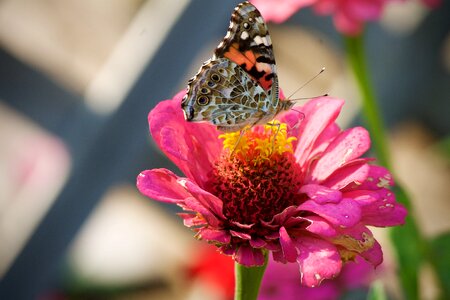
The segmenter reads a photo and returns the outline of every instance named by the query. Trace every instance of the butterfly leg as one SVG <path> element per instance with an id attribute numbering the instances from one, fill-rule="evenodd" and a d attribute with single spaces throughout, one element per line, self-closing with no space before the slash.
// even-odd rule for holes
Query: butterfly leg
<path id="1" fill-rule="evenodd" d="M 272 127 L 276 127 L 275 135 L 273 135 L 272 140 L 272 153 L 274 153 L 275 143 L 276 139 L 281 127 L 281 124 L 279 123 L 268 123 L 266 124 Z"/>
<path id="2" fill-rule="evenodd" d="M 243 128 L 240 132 L 240 134 L 233 148 L 233 149 L 230 154 L 230 157 L 234 155 L 235 151 L 237 148 L 239 144 L 240 143 L 243 136 L 248 129 L 247 127 L 245 128 Z"/>

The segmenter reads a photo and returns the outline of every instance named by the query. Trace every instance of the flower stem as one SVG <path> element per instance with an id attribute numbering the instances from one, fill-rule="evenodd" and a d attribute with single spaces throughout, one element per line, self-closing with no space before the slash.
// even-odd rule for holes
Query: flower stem
<path id="1" fill-rule="evenodd" d="M 362 35 L 355 37 L 346 37 L 345 41 L 348 58 L 350 64 L 359 88 L 361 94 L 363 111 L 366 120 L 374 142 L 374 148 L 378 159 L 381 164 L 390 169 L 390 161 L 387 148 L 387 144 L 385 140 L 384 128 L 373 90 L 368 73 L 368 69 L 365 57 L 364 45 Z"/>
<path id="2" fill-rule="evenodd" d="M 407 194 L 398 184 L 395 190 L 397 201 L 405 205 L 409 212 L 404 226 L 393 228 L 390 233 L 391 240 L 395 249 L 399 266 L 399 275 L 403 288 L 405 298 L 414 300 L 419 298 L 418 287 L 418 276 L 420 267 L 426 255 L 426 243 L 422 234 L 414 218 L 411 203 Z M 345 42 L 348 58 L 350 64 L 361 94 L 362 100 L 363 113 L 370 131 L 374 144 L 375 153 L 380 163 L 389 169 L 391 169 L 383 125 L 382 121 L 368 73 L 368 69 L 365 56 L 364 45 L 362 35 L 355 37 L 346 37 Z"/>
<path id="3" fill-rule="evenodd" d="M 235 265 L 235 300 L 256 300 L 257 298 L 262 279 L 267 265 L 268 258 L 268 254 L 265 252 L 265 260 L 264 265 L 255 267 L 246 267 L 236 262 Z"/>

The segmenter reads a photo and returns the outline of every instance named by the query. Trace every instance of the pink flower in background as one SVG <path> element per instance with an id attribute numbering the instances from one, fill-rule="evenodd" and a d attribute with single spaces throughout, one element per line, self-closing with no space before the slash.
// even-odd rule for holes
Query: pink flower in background
<path id="1" fill-rule="evenodd" d="M 301 8 L 313 5 L 313 9 L 319 14 L 333 16 L 333 21 L 338 31 L 347 35 L 356 35 L 360 33 L 365 22 L 379 19 L 381 15 L 384 6 L 389 0 L 285 0 L 281 1 L 275 0 L 252 0 L 251 2 L 259 9 L 266 21 L 272 21 L 278 23 L 284 22 Z"/>
<path id="2" fill-rule="evenodd" d="M 353 36 L 361 33 L 365 22 L 377 20 L 381 17 L 383 9 L 388 0 L 318 0 L 314 5 L 314 9 L 318 14 L 327 15 L 332 15 L 334 24 L 338 31 L 344 34 Z"/>
<path id="3" fill-rule="evenodd" d="M 375 277 L 375 272 L 372 266 L 361 258 L 354 262 L 350 262 L 344 265 L 340 274 L 333 280 L 323 282 L 319 287 L 310 288 L 301 285 L 298 279 L 298 268 L 293 264 L 278 264 L 270 260 L 263 279 L 258 298 L 260 300 L 276 300 L 280 299 L 287 300 L 303 299 L 328 300 L 340 299 L 345 293 L 358 288 L 367 288 Z"/>
<path id="4" fill-rule="evenodd" d="M 336 277 L 339 273 L 343 263 L 354 259 L 359 256 L 376 266 L 382 262 L 382 250 L 367 226 L 394 226 L 404 223 L 406 211 L 396 200 L 389 188 L 393 183 L 391 176 L 385 168 L 368 164 L 372 159 L 360 157 L 370 148 L 370 138 L 365 128 L 357 127 L 342 131 L 335 122 L 344 101 L 325 97 L 312 100 L 300 108 L 305 118 L 299 123 L 300 114 L 295 111 L 288 112 L 276 121 L 277 125 L 256 126 L 249 129 L 240 137 L 240 133 L 221 134 L 214 126 L 204 123 L 189 123 L 185 121 L 180 106 L 184 91 L 177 94 L 174 99 L 161 102 L 149 113 L 149 124 L 151 135 L 162 150 L 179 168 L 186 177 L 180 177 L 166 169 L 145 170 L 137 177 L 137 186 L 142 194 L 159 201 L 177 204 L 186 212 L 180 213 L 186 226 L 191 227 L 197 232 L 196 236 L 216 245 L 222 253 L 230 255 L 239 263 L 246 266 L 263 265 L 265 252 L 270 251 L 275 261 L 297 263 L 301 274 L 301 282 L 307 286 L 317 286 L 323 279 Z"/>
<path id="5" fill-rule="evenodd" d="M 285 21 L 299 10 L 305 7 L 312 6 L 315 12 L 322 15 L 332 15 L 334 24 L 338 31 L 344 34 L 352 36 L 360 34 L 366 22 L 378 20 L 381 16 L 385 5 L 389 2 L 394 0 L 250 0 L 259 10 L 266 21 L 272 21 L 276 23 L 281 23 Z M 440 0 L 422 0 L 423 3 L 432 8 L 438 7 L 443 2 Z"/>

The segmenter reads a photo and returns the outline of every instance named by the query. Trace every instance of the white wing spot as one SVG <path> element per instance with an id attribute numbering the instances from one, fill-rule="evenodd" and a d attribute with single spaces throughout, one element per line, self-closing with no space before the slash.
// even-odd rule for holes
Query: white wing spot
<path id="1" fill-rule="evenodd" d="M 242 40 L 246 40 L 249 36 L 248 32 L 247 31 L 243 31 L 241 35 L 241 38 Z"/>
<path id="2" fill-rule="evenodd" d="M 255 36 L 254 41 L 257 45 L 265 44 L 264 43 L 262 39 L 261 36 L 257 35 L 259 36 Z"/>

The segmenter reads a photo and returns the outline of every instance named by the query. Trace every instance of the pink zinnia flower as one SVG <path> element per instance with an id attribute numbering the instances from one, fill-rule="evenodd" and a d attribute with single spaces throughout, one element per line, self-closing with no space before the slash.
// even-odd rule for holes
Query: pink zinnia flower
<path id="1" fill-rule="evenodd" d="M 250 0 L 260 11 L 265 20 L 280 23 L 285 21 L 296 12 L 303 7 L 312 6 L 317 13 L 324 15 L 332 15 L 334 24 L 339 32 L 353 36 L 360 33 L 365 22 L 379 19 L 381 15 L 384 6 L 389 0 L 280 0 Z"/>
<path id="2" fill-rule="evenodd" d="M 395 201 L 395 197 L 389 189 L 393 182 L 390 174 L 385 168 L 367 164 L 372 159 L 360 157 L 369 149 L 370 143 L 369 135 L 364 128 L 358 127 L 342 131 L 334 122 L 340 111 L 344 101 L 325 97 L 312 100 L 300 108 L 305 118 L 299 123 L 299 113 L 295 111 L 288 112 L 277 120 L 278 126 L 256 126 L 245 131 L 240 139 L 239 133 L 220 134 L 211 124 L 185 122 L 180 106 L 184 91 L 177 94 L 174 99 L 161 102 L 149 113 L 149 125 L 151 134 L 161 149 L 180 169 L 187 177 L 180 177 L 166 169 L 145 170 L 137 177 L 137 185 L 141 193 L 153 199 L 178 205 L 186 212 L 180 213 L 185 225 L 194 229 L 197 237 L 216 245 L 222 253 L 230 255 L 239 263 L 246 266 L 255 266 L 264 264 L 264 254 L 270 251 L 277 262 L 295 262 L 299 265 L 302 284 L 316 287 L 323 279 L 335 277 L 340 271 L 343 263 L 361 256 L 375 266 L 382 262 L 382 250 L 367 226 L 392 226 L 402 224 L 407 211 Z"/>

